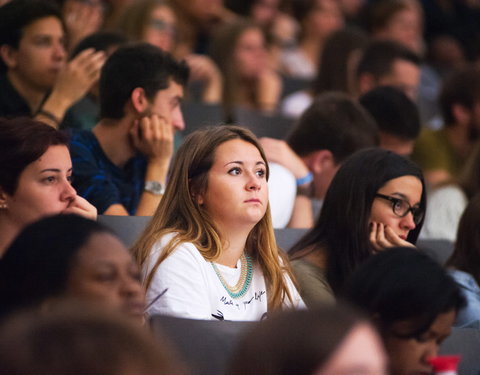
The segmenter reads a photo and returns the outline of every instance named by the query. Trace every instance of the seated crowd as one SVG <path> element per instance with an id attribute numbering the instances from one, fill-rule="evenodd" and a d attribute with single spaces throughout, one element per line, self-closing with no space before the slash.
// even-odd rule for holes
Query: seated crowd
<path id="1" fill-rule="evenodd" d="M 219 324 L 250 322 L 231 335 L 232 351 L 219 347 L 211 355 L 224 355 L 222 374 L 327 374 L 406 375 L 432 373 L 441 345 L 454 329 L 480 329 L 480 232 L 480 7 L 473 2 L 441 2 L 421 0 L 249 0 L 141 0 L 137 1 L 75 0 L 0 0 L 0 309 L 0 370 L 10 374 L 201 374 L 164 331 L 151 330 L 160 315 Z M 96 221 L 98 215 L 123 217 L 129 223 L 148 216 L 147 224 L 131 244 L 124 244 L 112 228 Z M 440 264 L 423 243 L 441 239 L 450 246 L 445 264 Z M 280 249 L 275 230 L 293 235 L 290 248 Z M 276 119 L 290 125 L 286 136 L 267 119 Z M 250 111 L 252 122 L 242 123 L 242 111 Z M 188 112 L 193 103 L 202 113 Z"/>

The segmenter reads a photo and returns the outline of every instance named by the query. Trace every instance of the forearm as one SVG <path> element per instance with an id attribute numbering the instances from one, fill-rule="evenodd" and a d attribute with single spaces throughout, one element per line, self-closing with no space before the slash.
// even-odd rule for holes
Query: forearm
<path id="1" fill-rule="evenodd" d="M 67 100 L 54 89 L 50 94 L 41 107 L 34 116 L 34 119 L 41 121 L 53 127 L 58 129 L 60 124 L 64 118 L 65 114 L 68 109 L 73 103 L 71 103 Z"/>
<path id="2" fill-rule="evenodd" d="M 306 196 L 302 195 L 297 195 L 295 201 L 293 210 L 288 226 L 290 228 L 312 228 L 314 224 L 314 220 L 312 202 L 310 198 Z"/>
<path id="3" fill-rule="evenodd" d="M 152 159 L 148 162 L 145 177 L 145 182 L 150 181 L 156 181 L 165 186 L 169 163 L 170 159 Z M 157 207 L 160 202 L 163 195 L 157 194 L 152 193 L 147 191 L 143 191 L 140 200 L 135 216 L 152 216 L 155 212 Z"/>

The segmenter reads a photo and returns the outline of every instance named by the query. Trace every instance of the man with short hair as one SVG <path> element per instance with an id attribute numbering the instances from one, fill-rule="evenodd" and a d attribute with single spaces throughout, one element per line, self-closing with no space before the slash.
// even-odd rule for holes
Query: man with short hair
<path id="1" fill-rule="evenodd" d="M 396 87 L 407 95 L 411 99 L 415 101 L 420 78 L 420 59 L 416 54 L 400 44 L 396 42 L 388 40 L 378 40 L 372 42 L 364 51 L 358 63 L 356 71 L 356 78 L 358 95 L 362 95 L 374 88 L 381 85 L 387 85 Z"/>
<path id="2" fill-rule="evenodd" d="M 362 106 L 345 94 L 339 93 L 326 93 L 317 98 L 309 108 L 303 113 L 286 142 L 267 138 L 261 140 L 269 160 L 281 164 L 294 174 L 297 184 L 297 196 L 289 227 L 312 227 L 314 218 L 320 209 L 322 201 L 334 176 L 346 158 L 362 148 L 378 146 L 378 128 L 373 119 Z M 274 191 L 282 187 L 269 186 L 270 190 Z M 314 205 L 312 212 L 312 197 Z"/>
<path id="3" fill-rule="evenodd" d="M 417 108 L 414 102 L 409 99 L 404 93 L 393 87 L 389 86 L 379 86 L 363 95 L 359 100 L 363 107 L 365 107 L 375 120 L 379 128 L 380 147 L 391 151 L 403 156 L 409 157 L 413 151 L 415 141 L 419 135 L 421 129 L 420 116 Z"/>
<path id="4" fill-rule="evenodd" d="M 458 175 L 466 161 L 474 144 L 480 137 L 480 69 L 476 67 L 468 67 L 455 73 L 446 80 L 441 90 L 439 101 L 445 125 L 441 130 L 434 130 L 424 129 L 415 145 L 412 157 L 422 168 L 426 179 L 430 186 L 434 187 L 445 182 Z"/>
<path id="5" fill-rule="evenodd" d="M 178 62 L 169 54 L 152 45 L 143 43 L 121 47 L 111 55 L 102 69 L 100 81 L 100 120 L 92 130 L 76 132 L 71 140 L 71 151 L 74 170 L 74 186 L 80 194 L 96 206 L 100 214 L 149 216 L 153 214 L 163 194 L 168 167 L 173 153 L 173 139 L 175 131 L 184 129 L 184 122 L 180 106 L 189 72 L 187 65 L 183 62 Z"/>
<path id="6" fill-rule="evenodd" d="M 55 127 L 59 126 L 67 109 L 84 95 L 98 78 L 100 69 L 104 61 L 104 52 L 86 51 L 67 64 L 65 45 L 65 31 L 59 10 L 50 1 L 34 0 L 14 0 L 0 7 L 0 116 L 18 116 L 23 115 L 32 116 Z"/>

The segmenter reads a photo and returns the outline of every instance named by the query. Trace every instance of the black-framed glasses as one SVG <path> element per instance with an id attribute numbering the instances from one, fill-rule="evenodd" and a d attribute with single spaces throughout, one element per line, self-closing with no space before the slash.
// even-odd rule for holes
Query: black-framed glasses
<path id="1" fill-rule="evenodd" d="M 399 217 L 404 217 L 410 212 L 412 213 L 414 222 L 417 226 L 421 222 L 424 216 L 423 210 L 419 207 L 412 207 L 405 199 L 384 195 L 376 192 L 375 196 L 389 201 L 391 204 L 393 213 Z"/>

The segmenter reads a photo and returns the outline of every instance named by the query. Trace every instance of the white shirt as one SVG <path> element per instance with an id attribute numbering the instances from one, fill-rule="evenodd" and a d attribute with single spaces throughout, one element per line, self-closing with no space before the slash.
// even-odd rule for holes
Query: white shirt
<path id="1" fill-rule="evenodd" d="M 225 289 L 210 262 L 206 261 L 195 246 L 191 243 L 182 243 L 161 263 L 157 269 L 147 292 L 147 306 L 157 296 L 166 290 L 163 296 L 153 303 L 147 310 L 147 315 L 161 314 L 193 319 L 214 320 L 253 321 L 263 319 L 267 311 L 267 295 L 265 281 L 260 266 L 254 262 L 251 282 L 247 291 L 242 297 L 232 298 Z M 171 233 L 163 237 L 153 246 L 151 254 L 143 269 L 144 277 L 149 273 L 160 255 L 162 250 L 175 233 Z M 239 260 L 236 268 L 232 268 L 218 264 L 216 265 L 226 282 L 230 285 L 235 285 L 240 277 L 241 269 Z M 302 299 L 289 278 L 287 284 L 294 301 L 294 307 L 301 308 L 305 307 Z M 287 297 L 286 305 L 291 305 Z"/>

